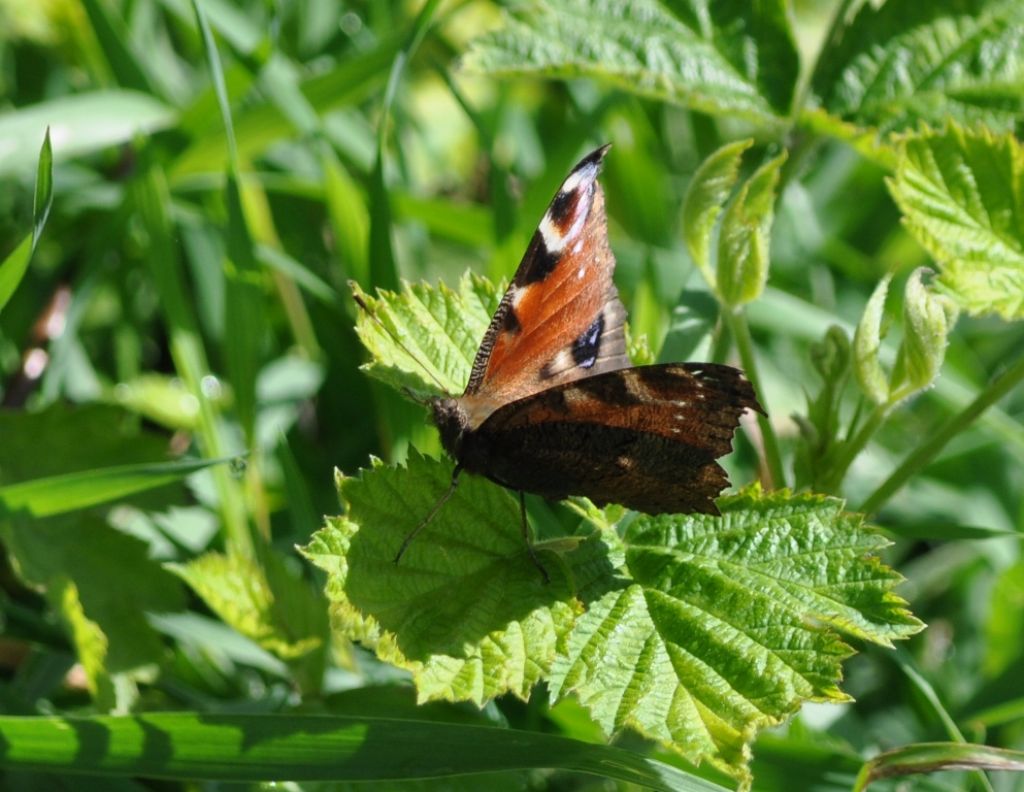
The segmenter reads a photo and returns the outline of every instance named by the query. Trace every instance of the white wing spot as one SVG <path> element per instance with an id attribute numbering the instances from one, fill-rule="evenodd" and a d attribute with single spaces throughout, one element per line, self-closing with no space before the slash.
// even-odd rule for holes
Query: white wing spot
<path id="1" fill-rule="evenodd" d="M 585 264 L 578 269 L 577 274 L 577 279 L 583 279 L 586 273 L 586 269 Z"/>
<path id="2" fill-rule="evenodd" d="M 560 253 L 565 243 L 565 239 L 551 219 L 548 213 L 546 212 L 539 225 L 539 230 L 543 239 L 545 247 L 549 253 L 556 254 Z"/>

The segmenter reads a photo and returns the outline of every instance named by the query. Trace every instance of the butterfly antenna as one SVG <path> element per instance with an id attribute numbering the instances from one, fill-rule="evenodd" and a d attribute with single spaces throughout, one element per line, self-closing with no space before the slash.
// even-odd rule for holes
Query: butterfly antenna
<path id="1" fill-rule="evenodd" d="M 458 484 L 458 478 L 462 469 L 461 465 L 457 465 L 453 472 L 451 482 L 447 490 L 435 504 L 421 522 L 410 532 L 405 537 L 393 561 L 396 566 L 399 562 L 412 542 L 416 537 L 432 520 L 447 501 L 454 493 Z"/>
<path id="2" fill-rule="evenodd" d="M 428 377 L 434 381 L 442 393 L 448 393 L 447 388 L 427 366 L 419 356 L 411 351 L 393 331 L 383 323 L 358 292 L 358 284 L 350 279 L 349 284 L 355 302 L 384 332 L 392 341 L 416 363 Z M 421 399 L 413 397 L 413 400 L 422 403 Z M 411 396 L 411 391 L 405 389 L 406 393 Z"/>
<path id="3" fill-rule="evenodd" d="M 531 542 L 528 530 L 525 502 L 525 496 L 523 491 L 519 491 L 520 508 L 521 518 L 521 533 L 528 553 L 531 560 L 534 565 L 540 572 L 545 584 L 550 583 L 550 578 L 548 573 L 536 554 Z"/>

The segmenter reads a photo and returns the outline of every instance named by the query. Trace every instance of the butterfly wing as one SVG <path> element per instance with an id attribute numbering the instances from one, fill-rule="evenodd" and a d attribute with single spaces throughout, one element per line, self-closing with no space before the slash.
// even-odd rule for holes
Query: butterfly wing
<path id="1" fill-rule="evenodd" d="M 615 260 L 608 243 L 603 191 L 597 181 L 601 162 L 607 150 L 607 144 L 588 155 L 569 174 L 547 209 L 481 343 L 465 393 L 459 400 L 473 429 L 503 405 L 533 393 L 586 376 L 629 366 L 624 337 L 625 311 L 612 282 Z"/>
<path id="2" fill-rule="evenodd" d="M 631 368 L 604 373 L 555 386 L 500 408 L 463 441 L 466 466 L 509 488 L 537 493 L 553 499 L 582 494 L 598 504 L 617 503 L 651 514 L 700 512 L 718 514 L 714 499 L 729 484 L 725 473 L 715 460 L 730 451 L 733 434 L 744 409 L 762 411 L 749 382 L 734 368 L 718 364 L 688 363 Z"/>

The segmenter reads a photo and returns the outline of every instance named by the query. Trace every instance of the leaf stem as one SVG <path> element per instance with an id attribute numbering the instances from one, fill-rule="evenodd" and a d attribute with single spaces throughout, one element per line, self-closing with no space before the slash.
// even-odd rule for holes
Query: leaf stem
<path id="1" fill-rule="evenodd" d="M 915 474 L 931 462 L 952 438 L 964 430 L 990 406 L 996 402 L 1024 379 L 1024 355 L 997 377 L 963 410 L 949 419 L 910 454 L 900 465 L 863 503 L 859 510 L 866 513 L 874 513 Z"/>
<path id="2" fill-rule="evenodd" d="M 745 373 L 759 396 L 763 394 L 753 348 L 753 342 L 748 324 L 744 313 L 726 308 L 722 313 L 736 344 Z M 778 441 L 770 421 L 765 415 L 758 414 L 758 423 L 763 437 L 765 460 L 773 489 L 786 487 L 786 479 Z"/>
<path id="3" fill-rule="evenodd" d="M 842 447 L 842 452 L 835 464 L 823 477 L 822 488 L 826 493 L 834 494 L 848 469 L 856 457 L 864 448 L 889 414 L 893 405 L 887 402 L 886 404 L 876 405 L 864 423 L 853 437 L 847 439 Z"/>

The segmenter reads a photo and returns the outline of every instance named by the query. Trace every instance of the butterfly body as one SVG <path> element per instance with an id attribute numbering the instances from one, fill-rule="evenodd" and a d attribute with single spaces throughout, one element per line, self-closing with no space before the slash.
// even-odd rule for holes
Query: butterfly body
<path id="1" fill-rule="evenodd" d="M 718 513 L 713 500 L 729 482 L 716 459 L 729 451 L 740 414 L 746 409 L 762 411 L 751 386 L 737 369 L 719 364 L 685 363 L 633 367 L 626 353 L 624 326 L 627 315 L 612 282 L 615 260 L 609 246 L 603 194 L 596 178 L 608 145 L 586 156 L 566 178 L 540 223 L 479 347 L 463 396 L 433 399 L 431 407 L 445 449 L 458 463 L 458 469 L 484 476 L 506 487 L 555 499 L 582 494 L 599 505 L 616 502 L 647 513 L 684 512 Z"/>

